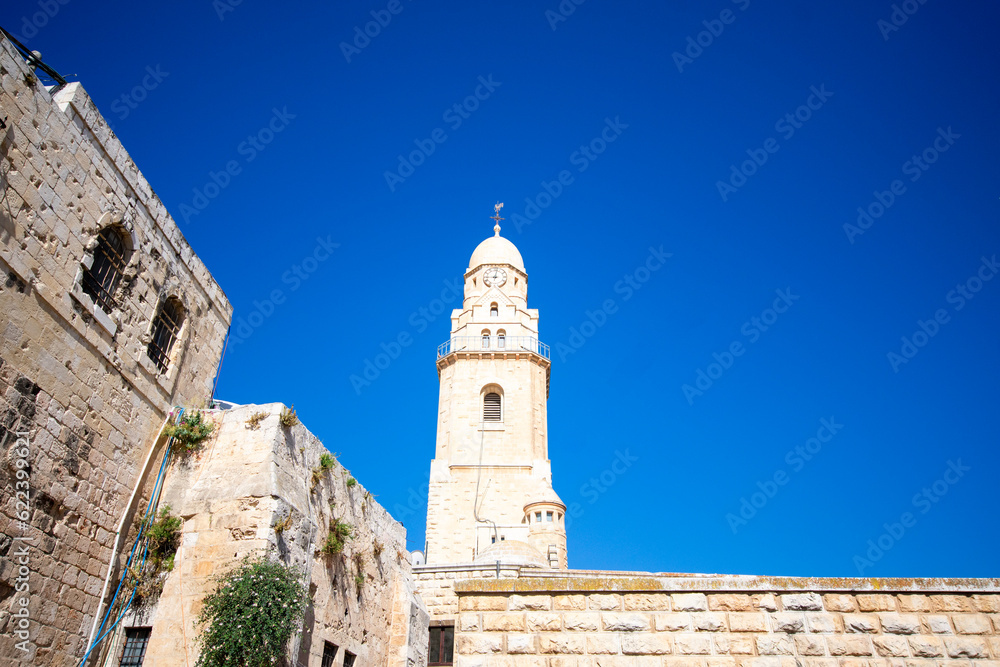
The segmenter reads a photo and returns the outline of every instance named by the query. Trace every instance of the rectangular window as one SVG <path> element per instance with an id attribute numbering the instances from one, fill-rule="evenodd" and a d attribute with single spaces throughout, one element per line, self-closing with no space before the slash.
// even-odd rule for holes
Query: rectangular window
<path id="1" fill-rule="evenodd" d="M 334 662 L 338 648 L 337 646 L 325 640 L 322 658 L 321 667 L 333 667 Z"/>
<path id="2" fill-rule="evenodd" d="M 546 521 L 548 522 L 552 522 L 553 520 L 553 512 L 549 511 L 547 512 L 546 513 Z"/>
<path id="3" fill-rule="evenodd" d="M 542 513 L 540 512 L 536 512 L 535 515 L 535 521 L 537 522 L 541 522 L 542 518 Z"/>
<path id="4" fill-rule="evenodd" d="M 125 642 L 120 667 L 141 667 L 152 628 L 127 628 L 125 632 Z"/>
<path id="5" fill-rule="evenodd" d="M 343 662 L 343 667 L 353 667 L 356 658 L 355 654 L 345 650 Z"/>
<path id="6" fill-rule="evenodd" d="M 428 658 L 428 666 L 453 665 L 454 626 L 436 626 L 430 628 L 430 642 Z"/>

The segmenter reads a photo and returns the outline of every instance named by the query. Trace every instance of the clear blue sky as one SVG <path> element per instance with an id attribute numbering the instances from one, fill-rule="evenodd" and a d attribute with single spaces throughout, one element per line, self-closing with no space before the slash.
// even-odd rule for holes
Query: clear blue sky
<path id="1" fill-rule="evenodd" d="M 434 348 L 449 337 L 448 311 L 432 320 L 420 314 L 463 272 L 474 246 L 491 233 L 493 202 L 506 202 L 504 233 L 519 246 L 531 278 L 529 304 L 541 312 L 541 339 L 554 347 L 548 423 L 555 489 L 577 512 L 568 533 L 570 565 L 577 568 L 796 575 L 998 576 L 997 506 L 1000 283 L 990 258 L 1000 257 L 996 4 L 909 0 L 894 18 L 892 2 L 807 3 L 715 0 L 666 3 L 588 0 L 557 21 L 558 1 L 518 3 L 349 2 L 320 7 L 308 3 L 216 2 L 54 2 L 47 18 L 35 2 L 4 2 L 0 20 L 61 72 L 84 85 L 245 321 L 277 289 L 282 302 L 225 355 L 218 396 L 232 401 L 293 403 L 306 424 L 407 527 L 411 549 L 423 545 L 426 479 L 435 441 L 437 391 Z M 403 332 L 413 339 L 370 385 L 356 390 L 350 379 Z M 610 298 L 614 313 L 582 343 L 571 334 Z M 673 255 L 649 275 L 640 268 L 659 247 Z M 344 52 L 375 13 L 385 24 Z"/>

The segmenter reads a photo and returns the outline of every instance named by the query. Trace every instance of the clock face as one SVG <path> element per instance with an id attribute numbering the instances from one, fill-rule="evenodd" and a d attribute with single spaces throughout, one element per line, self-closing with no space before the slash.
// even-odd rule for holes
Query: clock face
<path id="1" fill-rule="evenodd" d="M 505 284 L 507 277 L 505 270 L 498 268 L 490 268 L 485 271 L 484 276 L 484 281 L 487 286 L 494 287 L 494 286 L 498 287 Z"/>

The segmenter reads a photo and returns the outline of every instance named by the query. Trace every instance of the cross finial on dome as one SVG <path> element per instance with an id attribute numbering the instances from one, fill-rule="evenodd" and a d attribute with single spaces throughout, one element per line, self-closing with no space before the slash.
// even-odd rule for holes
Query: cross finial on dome
<path id="1" fill-rule="evenodd" d="M 500 226 L 499 222 L 504 219 L 499 215 L 502 208 L 504 204 L 499 202 L 495 203 L 495 215 L 490 218 L 496 221 L 494 228 L 495 236 L 500 236 Z"/>

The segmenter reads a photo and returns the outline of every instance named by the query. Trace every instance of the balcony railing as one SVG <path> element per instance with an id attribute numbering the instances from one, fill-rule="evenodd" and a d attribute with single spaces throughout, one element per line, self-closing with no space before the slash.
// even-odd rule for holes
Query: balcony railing
<path id="1" fill-rule="evenodd" d="M 438 346 L 437 357 L 441 358 L 455 352 L 518 352 L 525 351 L 534 353 L 546 359 L 550 359 L 550 349 L 548 345 L 533 337 L 517 336 L 511 337 L 494 335 L 492 336 L 468 336 L 454 337 Z"/>

